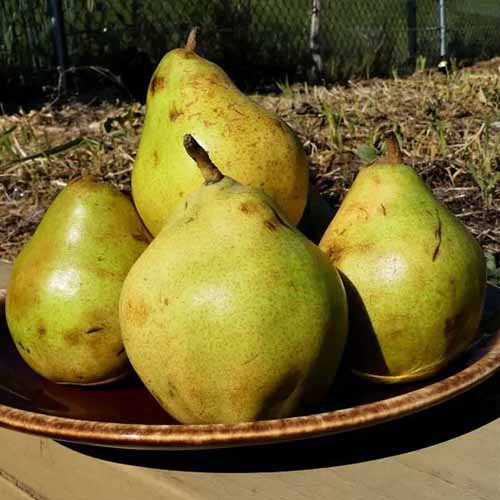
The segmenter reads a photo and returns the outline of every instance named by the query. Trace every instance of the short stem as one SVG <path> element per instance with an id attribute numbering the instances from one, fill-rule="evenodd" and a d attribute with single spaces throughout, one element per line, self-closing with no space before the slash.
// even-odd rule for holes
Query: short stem
<path id="1" fill-rule="evenodd" d="M 186 50 L 194 52 L 196 49 L 196 45 L 197 39 L 196 41 L 197 33 L 200 27 L 193 27 L 190 32 L 188 38 L 186 42 L 185 47 Z"/>
<path id="2" fill-rule="evenodd" d="M 203 176 L 206 184 L 209 184 L 219 182 L 224 176 L 217 167 L 211 160 L 208 154 L 193 137 L 193 136 L 187 133 L 184 137 L 184 147 L 189 156 L 195 161 Z"/>
<path id="3" fill-rule="evenodd" d="M 384 156 L 380 158 L 375 162 L 378 164 L 399 164 L 403 163 L 403 159 L 401 150 L 396 136 L 394 132 L 389 132 L 384 141 L 386 150 Z"/>

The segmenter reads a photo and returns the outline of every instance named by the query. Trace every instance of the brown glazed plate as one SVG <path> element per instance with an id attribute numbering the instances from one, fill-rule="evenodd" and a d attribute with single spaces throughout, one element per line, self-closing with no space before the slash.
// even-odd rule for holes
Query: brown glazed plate
<path id="1" fill-rule="evenodd" d="M 40 377 L 29 368 L 18 354 L 7 329 L 4 314 L 5 291 L 0 289 L 0 426 L 18 431 L 65 441 L 94 445 L 143 449 L 181 449 L 216 448 L 296 440 L 359 429 L 405 416 L 443 402 L 462 393 L 492 376 L 500 367 L 500 330 L 483 333 L 479 341 L 465 355 L 437 377 L 423 382 L 398 385 L 376 385 L 357 379 L 345 370 L 341 371 L 327 401 L 322 407 L 310 410 L 307 415 L 288 418 L 230 425 L 180 425 L 163 411 L 134 375 L 108 386 L 80 387 L 54 384 Z M 489 286 L 488 302 L 485 312 L 486 320 L 493 318 L 492 308 L 497 309 L 500 305 L 500 290 Z"/>

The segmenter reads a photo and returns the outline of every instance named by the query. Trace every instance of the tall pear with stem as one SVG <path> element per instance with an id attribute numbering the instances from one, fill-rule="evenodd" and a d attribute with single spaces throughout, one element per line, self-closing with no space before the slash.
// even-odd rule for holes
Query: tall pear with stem
<path id="1" fill-rule="evenodd" d="M 340 272 L 347 290 L 350 309 L 350 365 L 356 373 L 371 380 L 384 383 L 404 382 L 423 379 L 437 373 L 471 346 L 477 337 L 485 291 L 485 260 L 479 244 L 468 230 L 435 196 L 411 167 L 404 164 L 396 137 L 392 135 L 386 139 L 386 156 L 360 171 L 319 245 Z"/>
<path id="2" fill-rule="evenodd" d="M 281 119 L 258 104 L 239 90 L 221 67 L 196 54 L 196 30 L 192 30 L 185 47 L 169 51 L 161 61 L 152 78 L 148 92 L 144 126 L 132 174 L 132 191 L 135 204 L 148 229 L 156 236 L 176 206 L 182 203 L 186 196 L 202 186 L 203 178 L 196 164 L 183 147 L 183 135 L 189 132 L 195 135 L 202 146 L 210 152 L 211 156 L 222 172 L 244 184 L 259 188 L 267 193 L 295 225 L 301 217 L 306 203 L 308 188 L 308 165 L 304 150 L 293 130 Z"/>
<path id="3" fill-rule="evenodd" d="M 185 423 L 231 423 L 286 416 L 296 413 L 304 405 L 321 402 L 332 384 L 344 349 L 347 327 L 347 306 L 344 288 L 338 274 L 322 251 L 290 224 L 285 216 L 262 190 L 243 185 L 221 173 L 204 150 L 190 134 L 183 139 L 187 154 L 194 160 L 205 183 L 182 203 L 167 220 L 162 230 L 131 270 L 124 284 L 120 301 L 120 318 L 125 348 L 133 366 L 145 385 L 159 402 L 172 416 Z"/>

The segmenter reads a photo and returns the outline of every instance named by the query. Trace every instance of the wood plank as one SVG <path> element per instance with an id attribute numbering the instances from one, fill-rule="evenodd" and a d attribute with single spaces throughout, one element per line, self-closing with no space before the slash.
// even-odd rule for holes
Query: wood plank
<path id="1" fill-rule="evenodd" d="M 231 498 L 236 497 L 243 499 L 254 497 L 265 499 L 285 498 L 295 500 L 311 498 L 321 500 L 335 498 L 399 500 L 403 498 L 410 500 L 498 500 L 500 496 L 500 476 L 498 443 L 490 438 L 491 431 L 499 432 L 500 419 L 463 436 L 425 449 L 403 454 L 399 456 L 347 465 L 309 470 L 266 473 L 230 473 L 224 474 L 169 472 L 169 478 L 175 477 L 179 484 L 187 485 L 193 498 L 201 496 L 208 499 Z M 143 472 L 158 479 L 164 476 L 164 471 L 148 469 Z"/>
<path id="2" fill-rule="evenodd" d="M 7 476 L 0 471 L 0 500 L 42 500 L 41 497 L 37 497 L 29 494 L 25 491 L 19 487 L 21 485 L 16 485 L 16 481 L 12 478 Z"/>
<path id="3" fill-rule="evenodd" d="M 397 500 L 404 498 L 411 500 L 498 500 L 500 496 L 500 483 L 498 443 L 491 436 L 497 436 L 500 424 L 498 419 L 469 433 L 438 445 L 392 457 L 346 465 L 300 470 L 269 472 L 213 472 L 160 469 L 161 458 L 155 468 L 126 465 L 97 459 L 77 452 L 53 441 L 0 429 L 0 469 L 21 480 L 38 495 L 51 500 L 117 498 L 121 500 L 134 500 L 145 495 L 153 500 L 166 498 L 173 499 L 203 499 L 258 498 L 263 500 L 281 498 L 294 500 L 309 499 L 325 500 L 333 497 L 354 500 Z"/>
<path id="4" fill-rule="evenodd" d="M 175 480 L 169 481 L 168 477 L 160 480 L 154 480 L 142 474 L 140 468 L 96 460 L 67 448 L 53 441 L 6 430 L 0 428 L 0 441 L 2 445 L 0 453 L 0 469 L 23 482 L 39 497 L 50 500 L 72 500 L 107 499 L 136 500 L 140 498 L 148 498 L 148 500 L 183 500 L 194 497 L 188 495 L 176 484 Z"/>
<path id="5" fill-rule="evenodd" d="M 499 437 L 500 427 L 498 420 L 489 424 L 486 428 L 470 437 L 465 436 L 460 440 L 458 448 L 450 443 L 446 443 L 432 450 L 432 460 L 429 460 L 425 453 L 418 453 L 400 457 L 399 461 L 412 468 L 428 475 L 453 484 L 479 498 L 500 498 L 500 441 Z"/>

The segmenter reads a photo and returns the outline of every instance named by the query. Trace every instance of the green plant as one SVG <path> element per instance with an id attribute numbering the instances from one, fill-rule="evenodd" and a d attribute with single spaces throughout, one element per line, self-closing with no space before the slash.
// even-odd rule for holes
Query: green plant
<path id="1" fill-rule="evenodd" d="M 346 124 L 345 116 L 343 112 L 337 112 L 333 110 L 330 106 L 326 105 L 322 105 L 322 114 L 326 119 L 328 127 L 329 135 L 329 145 L 332 150 L 343 150 L 343 145 L 342 126 Z"/>
<path id="2" fill-rule="evenodd" d="M 483 123 L 483 132 L 479 142 L 479 152 L 478 159 L 467 161 L 467 170 L 481 190 L 481 195 L 485 208 L 491 208 L 493 205 L 495 193 L 500 185 L 500 138 L 495 134 L 491 137 L 491 128 L 489 119 L 485 119 Z"/>
<path id="3" fill-rule="evenodd" d="M 447 136 L 447 131 L 449 127 L 449 123 L 441 117 L 441 102 L 437 100 L 431 103 L 427 109 L 427 113 L 430 119 L 430 128 L 434 133 L 437 137 L 440 149 L 442 155 L 446 155 L 448 151 Z"/>
<path id="4" fill-rule="evenodd" d="M 421 55 L 418 55 L 416 59 L 416 70 L 420 72 L 426 71 L 425 70 L 427 66 L 427 59 L 425 56 Z"/>

